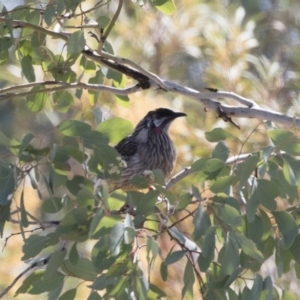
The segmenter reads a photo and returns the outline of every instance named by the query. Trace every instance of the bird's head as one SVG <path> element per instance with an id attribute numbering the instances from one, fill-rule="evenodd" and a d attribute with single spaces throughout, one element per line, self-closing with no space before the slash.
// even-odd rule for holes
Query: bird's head
<path id="1" fill-rule="evenodd" d="M 154 133 L 158 135 L 167 132 L 170 125 L 172 121 L 179 117 L 184 116 L 187 114 L 179 112 L 175 112 L 169 109 L 165 108 L 160 108 L 152 111 L 149 111 L 147 115 L 140 121 L 135 130 L 135 136 L 136 136 L 140 139 L 145 140 L 149 134 L 150 133 Z"/>

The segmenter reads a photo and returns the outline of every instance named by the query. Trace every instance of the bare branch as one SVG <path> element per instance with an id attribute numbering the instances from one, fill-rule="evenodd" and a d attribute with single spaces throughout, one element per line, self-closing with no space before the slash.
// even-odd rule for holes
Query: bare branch
<path id="1" fill-rule="evenodd" d="M 83 55 L 96 62 L 107 65 L 111 68 L 116 67 L 122 73 L 126 69 L 126 74 L 139 81 L 140 85 L 135 86 L 127 89 L 121 89 L 100 85 L 89 85 L 82 83 L 69 84 L 64 87 L 57 87 L 53 89 L 48 89 L 38 92 L 48 92 L 60 90 L 66 88 L 88 88 L 92 90 L 100 90 L 121 95 L 127 95 L 141 90 L 146 88 L 151 89 L 155 88 L 170 92 L 187 96 L 201 102 L 207 110 L 215 111 L 217 113 L 221 110 L 223 114 L 231 118 L 252 118 L 272 121 L 291 126 L 300 127 L 300 118 L 292 117 L 273 111 L 261 108 L 251 100 L 243 97 L 234 93 L 221 91 L 209 90 L 202 92 L 186 87 L 176 83 L 161 79 L 160 77 L 144 69 L 140 66 L 129 59 L 118 57 L 102 51 L 100 55 L 86 47 L 82 52 Z M 68 40 L 68 34 L 60 33 L 55 32 L 36 25 L 21 21 L 16 20 L 12 20 L 13 27 L 28 28 L 45 34 L 57 39 Z M 248 107 L 232 106 L 220 103 L 215 99 L 226 98 L 235 100 Z M 25 96 L 33 93 L 31 92 L 25 93 L 2 96 L 0 100 L 9 99 L 18 96 Z M 6 19 L 0 16 L 0 23 L 6 23 Z M 126 65 L 132 68 L 124 68 Z M 119 69 L 123 67 L 123 70 Z"/>
<path id="2" fill-rule="evenodd" d="M 51 82 L 50 80 L 45 82 L 41 82 L 29 83 L 27 87 L 49 85 L 59 85 L 59 86 L 48 88 L 17 93 L 10 93 L 2 94 L 2 91 L 13 90 L 18 89 L 18 86 L 12 86 L 2 90 L 0 90 L 0 101 L 2 101 L 13 98 L 18 97 L 22 97 L 39 93 L 45 93 L 58 91 L 68 89 L 75 89 L 79 88 L 88 89 L 94 91 L 104 91 L 115 94 L 120 95 L 128 95 L 137 92 L 143 89 L 138 85 L 133 86 L 128 88 L 121 89 L 108 86 L 99 84 L 89 84 L 80 82 L 74 83 L 67 83 L 55 81 Z M 22 88 L 26 88 L 26 84 L 25 84 L 20 87 Z"/>
<path id="3" fill-rule="evenodd" d="M 57 39 L 61 39 L 65 41 L 69 40 L 68 39 L 68 35 L 62 33 L 58 33 L 54 31 L 49 30 L 37 25 L 32 24 L 30 23 L 17 20 L 11 20 L 12 23 L 15 28 L 28 28 L 38 32 L 43 33 Z M 8 20 L 4 17 L 0 17 L 0 23 L 6 23 L 7 21 Z"/>

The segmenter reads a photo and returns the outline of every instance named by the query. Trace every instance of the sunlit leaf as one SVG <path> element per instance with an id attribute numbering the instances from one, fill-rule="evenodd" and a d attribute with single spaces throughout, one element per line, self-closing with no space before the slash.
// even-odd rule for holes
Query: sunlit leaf
<path id="1" fill-rule="evenodd" d="M 103 122 L 98 125 L 97 130 L 101 132 L 106 135 L 111 143 L 116 143 L 120 141 L 123 138 L 127 136 L 133 131 L 133 127 L 131 122 L 127 120 L 120 118 L 112 118 Z"/>
<path id="2" fill-rule="evenodd" d="M 47 93 L 43 92 L 39 92 L 40 88 L 38 87 L 33 87 L 32 90 L 35 93 L 31 95 L 28 95 L 26 98 L 27 102 L 27 106 L 30 110 L 34 112 L 38 112 L 42 110 L 44 107 L 48 99 Z"/>
<path id="3" fill-rule="evenodd" d="M 299 138 L 291 132 L 290 131 L 286 131 L 282 129 L 276 129 L 268 132 L 269 137 L 271 138 L 272 142 L 282 150 L 292 155 L 300 155 L 300 147 Z"/>

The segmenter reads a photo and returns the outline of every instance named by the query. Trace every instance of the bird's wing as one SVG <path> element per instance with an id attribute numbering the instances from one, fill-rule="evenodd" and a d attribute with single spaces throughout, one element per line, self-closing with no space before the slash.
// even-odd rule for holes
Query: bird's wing
<path id="1" fill-rule="evenodd" d="M 138 145 L 136 141 L 131 137 L 133 136 L 129 136 L 120 141 L 115 147 L 115 148 L 119 153 L 121 156 L 126 158 L 127 157 L 133 156 L 137 151 L 137 147 Z"/>

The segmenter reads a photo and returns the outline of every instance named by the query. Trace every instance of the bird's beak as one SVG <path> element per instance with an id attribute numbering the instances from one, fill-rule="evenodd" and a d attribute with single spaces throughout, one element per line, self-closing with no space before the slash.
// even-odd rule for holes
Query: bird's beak
<path id="1" fill-rule="evenodd" d="M 174 116 L 173 114 L 172 119 L 174 119 L 179 117 L 188 116 L 184 113 L 180 112 L 174 112 Z"/>

